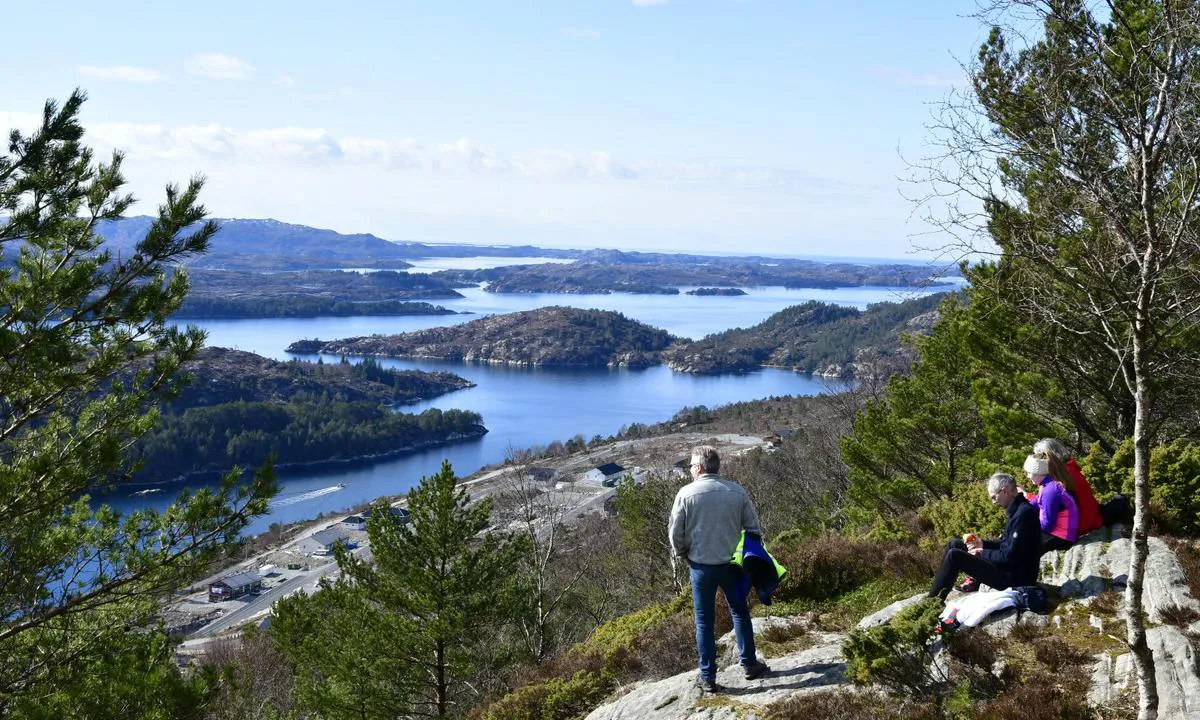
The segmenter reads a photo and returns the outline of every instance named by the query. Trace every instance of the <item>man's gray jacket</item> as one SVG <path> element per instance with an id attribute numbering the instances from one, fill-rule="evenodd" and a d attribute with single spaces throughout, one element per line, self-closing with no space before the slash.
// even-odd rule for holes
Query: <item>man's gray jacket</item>
<path id="1" fill-rule="evenodd" d="M 671 513 L 668 530 L 672 549 L 676 555 L 685 556 L 692 562 L 710 565 L 729 563 L 740 539 L 743 530 L 761 535 L 761 529 L 755 506 L 746 492 L 739 484 L 708 473 L 699 476 L 692 482 L 680 489 L 675 498 Z"/>

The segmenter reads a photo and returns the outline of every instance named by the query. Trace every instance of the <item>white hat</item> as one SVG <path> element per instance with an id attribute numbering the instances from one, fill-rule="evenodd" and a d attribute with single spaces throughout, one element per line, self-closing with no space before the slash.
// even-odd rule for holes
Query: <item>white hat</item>
<path id="1" fill-rule="evenodd" d="M 1035 476 L 1045 476 L 1050 474 L 1049 465 L 1049 460 L 1044 458 L 1040 458 L 1034 455 L 1029 455 L 1024 462 L 1023 468 L 1026 473 Z"/>

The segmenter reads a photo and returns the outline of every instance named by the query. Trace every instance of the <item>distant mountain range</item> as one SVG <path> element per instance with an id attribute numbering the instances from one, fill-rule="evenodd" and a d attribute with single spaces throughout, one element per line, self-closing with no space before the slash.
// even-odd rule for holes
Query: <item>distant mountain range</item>
<path id="1" fill-rule="evenodd" d="M 405 260 L 430 257 L 467 257 L 480 256 L 579 258 L 585 253 L 575 250 L 548 249 L 531 246 L 434 245 L 416 242 L 393 242 L 368 234 L 347 234 L 269 219 L 216 219 L 222 228 L 213 239 L 209 253 L 193 261 L 194 266 L 238 270 L 314 269 L 348 267 L 369 267 L 399 269 L 411 266 Z M 99 224 L 97 229 L 113 252 L 130 253 L 152 224 L 153 217 L 135 216 Z"/>

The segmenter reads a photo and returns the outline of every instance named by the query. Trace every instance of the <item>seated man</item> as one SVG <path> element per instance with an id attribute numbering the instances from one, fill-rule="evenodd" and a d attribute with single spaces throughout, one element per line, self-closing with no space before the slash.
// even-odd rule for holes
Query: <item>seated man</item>
<path id="1" fill-rule="evenodd" d="M 994 504 L 1006 509 L 1007 519 L 1005 529 L 1000 539 L 995 541 L 981 541 L 974 538 L 969 544 L 959 540 L 952 541 L 948 545 L 928 596 L 945 599 L 960 571 L 968 573 L 980 583 L 999 589 L 1036 584 L 1040 553 L 1041 529 L 1037 510 L 1018 492 L 1015 479 L 1007 473 L 995 473 L 988 481 L 988 492 Z"/>

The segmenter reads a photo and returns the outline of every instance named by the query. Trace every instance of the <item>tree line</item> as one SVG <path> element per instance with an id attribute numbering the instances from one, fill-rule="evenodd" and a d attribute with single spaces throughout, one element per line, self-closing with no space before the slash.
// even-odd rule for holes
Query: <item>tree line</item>
<path id="1" fill-rule="evenodd" d="M 313 401 L 294 400 L 287 402 L 235 402 L 185 410 L 178 414 L 162 416 L 158 426 L 141 437 L 131 452 L 138 467 L 131 478 L 141 482 L 165 481 L 195 472 L 221 472 L 232 466 L 255 467 L 273 457 L 278 464 L 305 463 L 357 459 L 484 433 L 481 415 L 472 411 L 428 409 L 419 414 L 397 413 L 375 402 Z"/>

